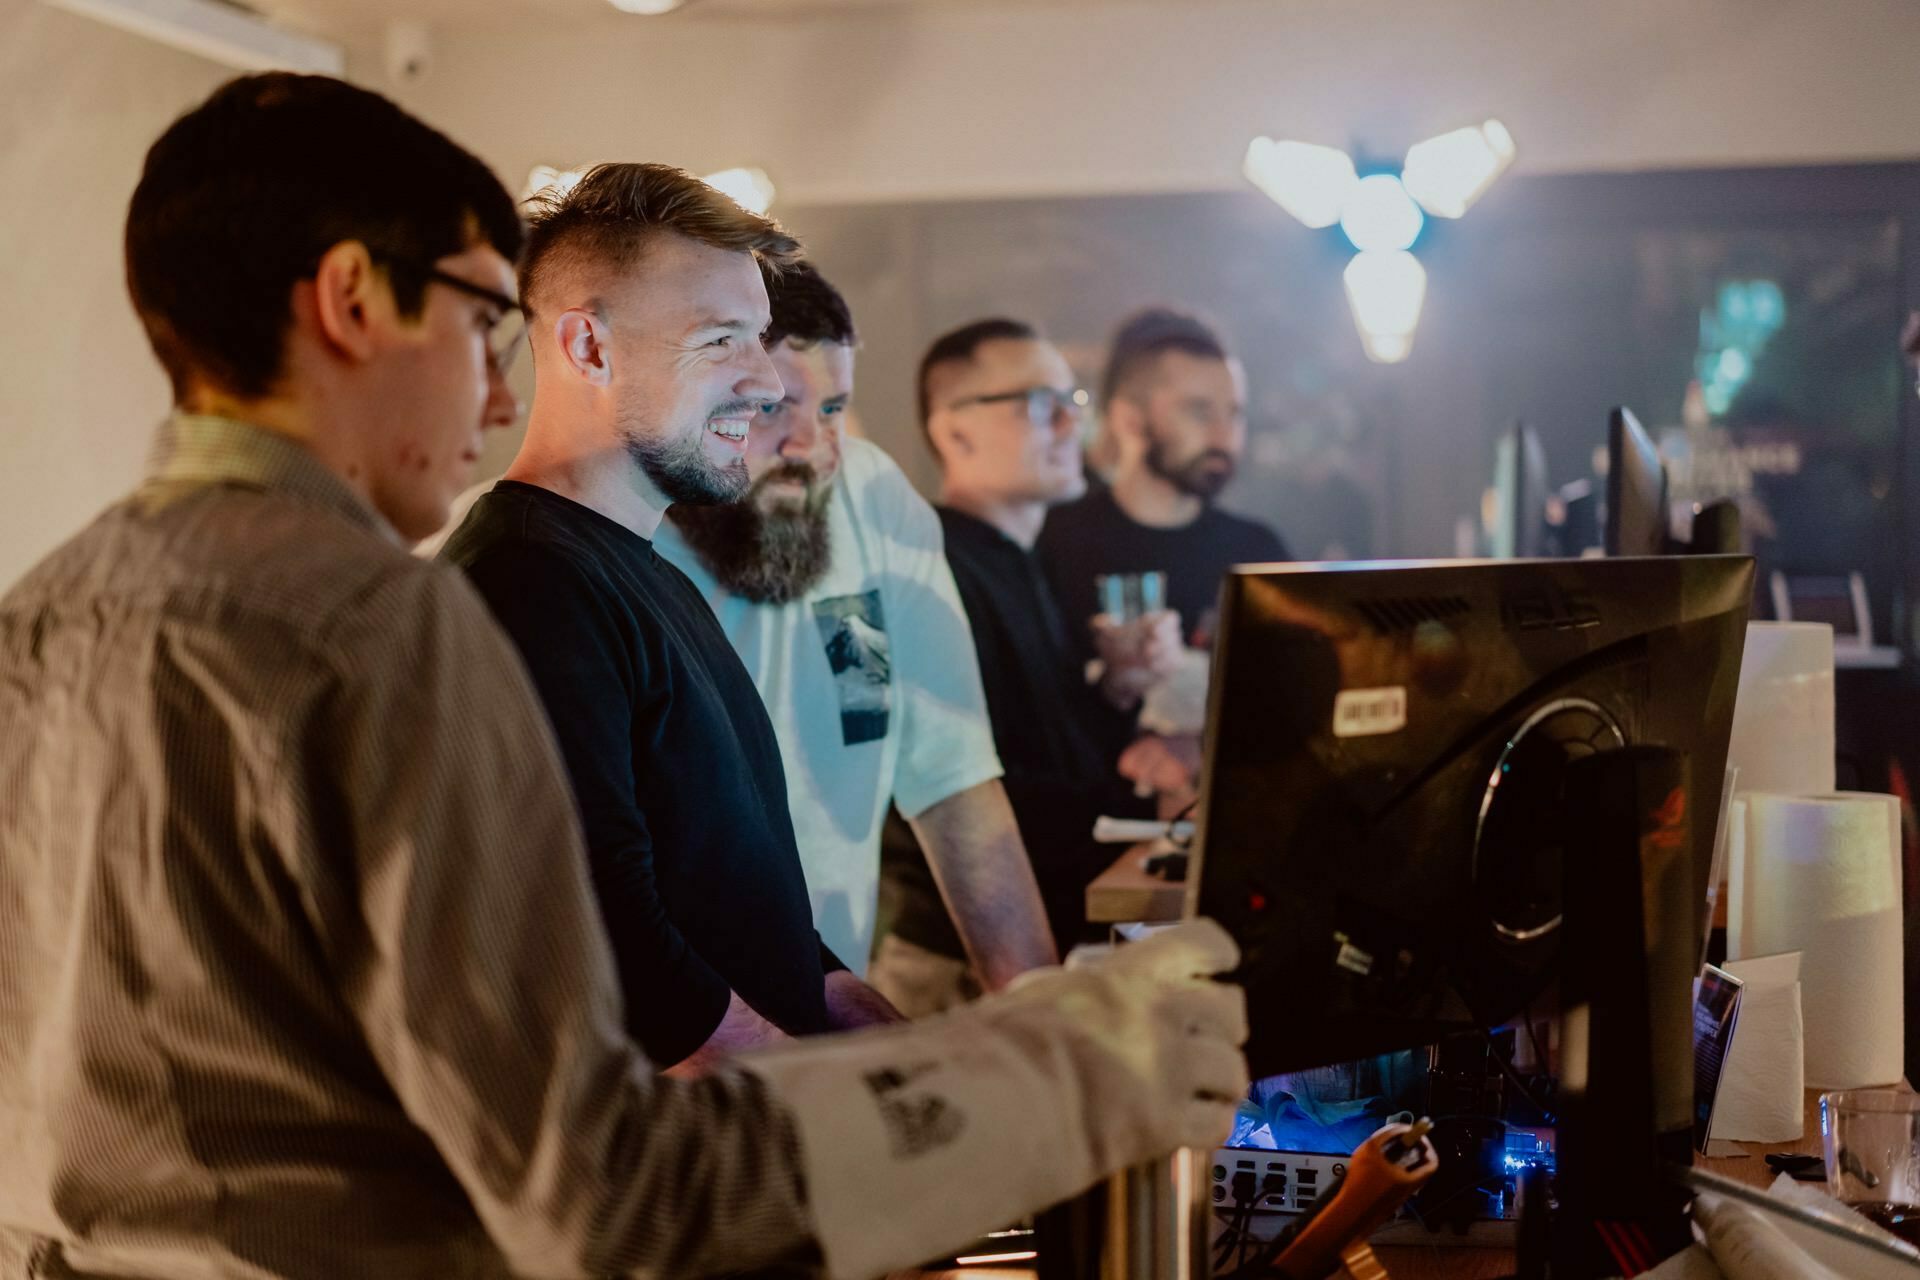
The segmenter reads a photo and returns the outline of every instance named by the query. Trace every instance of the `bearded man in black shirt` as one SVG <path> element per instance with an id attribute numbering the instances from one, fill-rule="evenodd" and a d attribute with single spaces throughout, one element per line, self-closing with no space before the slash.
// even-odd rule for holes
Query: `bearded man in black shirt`
<path id="1" fill-rule="evenodd" d="M 654 550 L 651 539 L 670 505 L 736 501 L 747 491 L 747 424 L 765 403 L 781 401 L 784 388 L 760 340 L 771 318 L 763 275 L 796 259 L 799 244 L 776 224 L 746 211 L 692 175 L 665 165 L 602 164 L 534 214 L 520 271 L 520 297 L 528 315 L 537 384 L 525 442 L 502 482 L 477 502 L 441 554 L 464 568 L 520 651 L 556 730 L 586 832 L 591 875 L 622 979 L 629 1030 L 655 1062 L 698 1072 L 728 1054 L 802 1035 L 896 1020 L 899 1014 L 827 949 L 816 933 L 789 812 L 778 742 L 758 691 L 698 589 Z"/>
<path id="2" fill-rule="evenodd" d="M 1231 481 L 1247 443 L 1244 370 L 1209 326 L 1191 315 L 1156 307 L 1132 317 L 1115 335 L 1101 389 L 1104 440 L 1115 461 L 1110 483 L 1049 514 L 1036 550 L 1084 653 L 1092 657 L 1096 643 L 1087 628 L 1098 612 L 1095 578 L 1111 574 L 1164 573 L 1167 606 L 1178 615 L 1185 642 L 1199 649 L 1211 645 L 1221 579 L 1233 565 L 1289 559 L 1280 538 L 1266 525 L 1219 510 L 1214 502 Z"/>

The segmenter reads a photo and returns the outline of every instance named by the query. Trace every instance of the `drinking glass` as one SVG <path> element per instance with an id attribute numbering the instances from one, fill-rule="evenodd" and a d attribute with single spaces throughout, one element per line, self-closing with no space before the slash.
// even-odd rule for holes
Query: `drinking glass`
<path id="1" fill-rule="evenodd" d="M 1826 1093 L 1821 1096 L 1821 1126 L 1828 1186 L 1832 1195 L 1902 1239 L 1920 1246 L 1920 1094 L 1897 1088 L 1871 1088 Z"/>

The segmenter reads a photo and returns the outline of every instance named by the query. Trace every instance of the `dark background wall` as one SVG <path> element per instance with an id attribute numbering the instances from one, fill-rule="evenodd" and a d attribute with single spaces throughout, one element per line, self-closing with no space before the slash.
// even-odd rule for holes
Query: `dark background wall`
<path id="1" fill-rule="evenodd" d="M 1906 632 L 1905 434 L 1915 400 L 1896 338 L 1915 289 L 1912 232 L 1920 223 L 1920 165 L 1864 165 L 1508 178 L 1459 222 L 1431 221 L 1415 250 L 1430 271 L 1427 301 L 1411 359 L 1395 367 L 1364 360 L 1339 279 L 1351 251 L 1337 231 L 1307 232 L 1256 192 L 782 208 L 781 214 L 853 302 L 863 339 L 857 400 L 858 420 L 930 491 L 935 474 L 914 422 L 911 377 L 921 349 L 940 330 L 991 313 L 1034 319 L 1060 343 L 1084 381 L 1097 380 L 1105 338 L 1125 313 L 1154 301 L 1190 306 L 1217 319 L 1248 365 L 1251 430 L 1248 458 L 1226 504 L 1272 521 L 1302 556 L 1454 555 L 1477 522 L 1496 435 L 1522 419 L 1540 433 L 1555 484 L 1590 476 L 1610 406 L 1626 403 L 1679 455 L 1699 454 L 1698 496 L 1740 491 L 1764 568 L 1867 572 L 1881 637 Z M 1725 308 L 1767 291 L 1770 281 L 1782 313 L 1742 348 L 1748 376 L 1708 412 L 1697 384 L 1729 344 Z"/>

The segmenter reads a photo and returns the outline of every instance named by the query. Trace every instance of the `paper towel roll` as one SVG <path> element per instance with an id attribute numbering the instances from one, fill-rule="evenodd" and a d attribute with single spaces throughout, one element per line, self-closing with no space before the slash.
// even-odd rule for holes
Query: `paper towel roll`
<path id="1" fill-rule="evenodd" d="M 1730 913 L 1738 907 L 1741 924 L 1729 933 L 1730 950 L 1737 936 L 1740 958 L 1801 950 L 1806 1084 L 1820 1089 L 1847 1088 L 1896 1082 L 1903 1076 L 1903 979 L 1899 811 L 1894 797 L 1856 793 L 1798 797 L 1750 792 L 1745 798 L 1744 846 L 1732 874 L 1743 882 L 1730 892 Z"/>
<path id="2" fill-rule="evenodd" d="M 1730 739 L 1728 763 L 1739 768 L 1738 790 L 1796 794 L 1824 794 L 1835 788 L 1834 656 L 1832 627 L 1823 623 L 1752 622 L 1748 624 Z"/>

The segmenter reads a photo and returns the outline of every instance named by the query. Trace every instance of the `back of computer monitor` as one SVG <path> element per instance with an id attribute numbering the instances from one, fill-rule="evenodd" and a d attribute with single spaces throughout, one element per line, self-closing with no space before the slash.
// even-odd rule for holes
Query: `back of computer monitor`
<path id="1" fill-rule="evenodd" d="M 1739 554 L 1745 551 L 1741 510 L 1736 500 L 1722 498 L 1699 507 L 1693 516 L 1690 539 L 1687 550 L 1692 554 Z"/>
<path id="2" fill-rule="evenodd" d="M 1554 975 L 1561 938 L 1561 853 L 1567 841 L 1561 785 L 1571 761 L 1628 744 L 1661 744 L 1687 753 L 1695 778 L 1722 776 L 1752 582 L 1752 561 L 1743 557 L 1668 557 L 1657 559 L 1455 562 L 1370 566 L 1304 566 L 1232 573 L 1224 585 L 1190 907 L 1220 921 L 1241 942 L 1253 1029 L 1248 1053 L 1256 1076 L 1428 1044 L 1463 1028 L 1493 1025 L 1526 1007 Z M 1715 824 L 1697 824 L 1689 856 L 1695 898 L 1704 900 Z"/>
<path id="3" fill-rule="evenodd" d="M 1553 554 L 1550 544 L 1551 531 L 1547 513 L 1552 491 L 1544 446 L 1537 432 L 1523 423 L 1516 426 L 1517 501 L 1515 511 L 1515 555 L 1521 558 L 1536 558 Z"/>
<path id="4" fill-rule="evenodd" d="M 1547 513 L 1551 491 L 1546 453 L 1537 432 L 1523 423 L 1518 423 L 1496 441 L 1493 483 L 1497 518 L 1488 543 L 1490 554 L 1497 559 L 1541 557 L 1552 553 Z"/>
<path id="5" fill-rule="evenodd" d="M 1667 477 L 1659 452 L 1633 413 L 1625 407 L 1617 407 L 1609 414 L 1608 437 L 1607 505 L 1604 546 L 1608 556 L 1649 556 L 1665 554 L 1670 550 Z"/>

